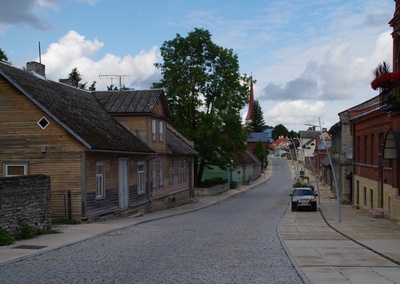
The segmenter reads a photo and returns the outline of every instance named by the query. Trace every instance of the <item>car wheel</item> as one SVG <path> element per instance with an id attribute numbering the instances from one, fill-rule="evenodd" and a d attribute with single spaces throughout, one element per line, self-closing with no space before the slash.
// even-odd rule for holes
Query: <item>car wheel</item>
<path id="1" fill-rule="evenodd" d="M 318 203 L 314 202 L 310 204 L 312 205 L 312 211 L 317 211 L 317 204 Z"/>
<path id="2" fill-rule="evenodd" d="M 292 211 L 296 211 L 297 207 L 297 204 L 293 202 L 291 204 L 291 209 Z"/>

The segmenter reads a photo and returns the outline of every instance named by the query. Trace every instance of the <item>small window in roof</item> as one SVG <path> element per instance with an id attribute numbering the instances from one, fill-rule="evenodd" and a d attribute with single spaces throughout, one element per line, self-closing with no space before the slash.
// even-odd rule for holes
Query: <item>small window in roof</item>
<path id="1" fill-rule="evenodd" d="M 51 123 L 43 116 L 37 123 L 43 130 Z"/>

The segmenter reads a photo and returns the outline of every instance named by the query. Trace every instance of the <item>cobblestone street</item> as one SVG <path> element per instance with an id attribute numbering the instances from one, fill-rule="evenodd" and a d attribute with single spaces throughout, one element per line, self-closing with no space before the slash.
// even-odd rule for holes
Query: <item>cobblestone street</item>
<path id="1" fill-rule="evenodd" d="M 111 232 L 101 236 L 0 267 L 0 283 L 186 283 L 302 283 L 285 252 L 279 240 L 276 227 L 279 221 L 285 213 L 288 205 L 288 191 L 290 187 L 289 170 L 281 161 L 274 163 L 274 173 L 271 179 L 247 192 L 236 196 L 210 207 L 195 212 L 154 221 Z"/>

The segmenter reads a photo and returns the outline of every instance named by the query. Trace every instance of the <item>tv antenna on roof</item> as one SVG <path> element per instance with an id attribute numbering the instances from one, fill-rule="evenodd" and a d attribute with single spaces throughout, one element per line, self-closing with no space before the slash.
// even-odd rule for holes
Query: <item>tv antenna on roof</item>
<path id="1" fill-rule="evenodd" d="M 99 74 L 99 77 L 103 77 L 110 78 L 111 80 L 111 85 L 113 85 L 113 79 L 115 78 L 119 79 L 119 90 L 123 89 L 122 88 L 122 82 L 121 84 L 122 79 L 120 78 L 125 77 L 130 75 L 103 75 Z"/>

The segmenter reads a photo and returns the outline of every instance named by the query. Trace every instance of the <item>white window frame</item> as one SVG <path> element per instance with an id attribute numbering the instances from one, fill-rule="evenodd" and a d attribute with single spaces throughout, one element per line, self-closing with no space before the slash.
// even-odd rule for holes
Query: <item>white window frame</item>
<path id="1" fill-rule="evenodd" d="M 159 143 L 164 143 L 164 121 L 160 120 L 159 123 Z"/>
<path id="2" fill-rule="evenodd" d="M 104 199 L 105 197 L 105 163 L 102 161 L 98 162 L 96 162 L 96 169 L 95 167 L 96 175 L 96 199 Z M 98 167 L 101 167 L 101 171 L 99 173 L 98 171 Z"/>
<path id="3" fill-rule="evenodd" d="M 164 161 L 160 161 L 159 164 L 159 187 L 162 188 L 164 184 Z"/>
<path id="4" fill-rule="evenodd" d="M 158 162 L 154 161 L 152 163 L 152 183 L 153 189 L 157 189 L 157 163 Z"/>
<path id="5" fill-rule="evenodd" d="M 8 162 L 10 163 L 5 163 L 3 164 L 4 172 L 4 176 L 6 177 L 21 176 L 19 175 L 10 175 L 9 172 L 9 168 L 12 167 L 23 167 L 24 173 L 23 175 L 28 175 L 28 163 L 20 162 Z"/>
<path id="6" fill-rule="evenodd" d="M 152 142 L 157 142 L 157 121 L 156 119 L 152 119 L 152 125 L 151 129 L 152 133 Z"/>
<path id="7" fill-rule="evenodd" d="M 138 183 L 137 188 L 138 194 L 143 194 L 146 192 L 146 188 L 145 171 L 145 163 L 143 162 L 138 162 L 137 165 L 137 171 Z"/>

